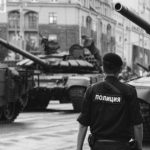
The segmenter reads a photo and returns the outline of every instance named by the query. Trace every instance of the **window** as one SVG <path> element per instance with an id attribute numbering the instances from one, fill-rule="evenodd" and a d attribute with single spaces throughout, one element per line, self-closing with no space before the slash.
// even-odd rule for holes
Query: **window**
<path id="1" fill-rule="evenodd" d="M 94 1 L 92 0 L 90 0 L 90 3 L 93 7 L 94 5 Z"/>
<path id="2" fill-rule="evenodd" d="M 53 34 L 49 34 L 48 39 L 49 41 L 53 40 L 57 41 L 57 35 Z"/>
<path id="3" fill-rule="evenodd" d="M 93 31 L 96 31 L 97 28 L 96 21 L 93 21 L 93 26 L 92 24 L 93 28 Z"/>
<path id="4" fill-rule="evenodd" d="M 82 26 L 84 26 L 84 16 L 82 16 Z"/>
<path id="5" fill-rule="evenodd" d="M 57 22 L 57 16 L 55 12 L 51 12 L 50 14 L 49 12 L 49 23 L 52 24 L 56 24 Z"/>
<path id="6" fill-rule="evenodd" d="M 109 23 L 107 26 L 107 35 L 111 36 L 111 25 Z"/>
<path id="7" fill-rule="evenodd" d="M 107 8 L 105 6 L 104 11 L 104 15 L 107 15 Z"/>
<path id="8" fill-rule="evenodd" d="M 84 0 L 84 7 L 86 7 L 86 0 Z"/>
<path id="9" fill-rule="evenodd" d="M 8 2 L 19 2 L 19 0 L 8 0 Z"/>
<path id="10" fill-rule="evenodd" d="M 122 38 L 123 37 L 119 36 L 119 42 L 122 42 Z"/>
<path id="11" fill-rule="evenodd" d="M 20 16 L 19 12 L 15 11 L 11 12 L 10 12 L 8 16 L 9 24 L 9 28 L 13 28 L 16 29 L 20 27 Z"/>
<path id="12" fill-rule="evenodd" d="M 58 1 L 56 0 L 51 0 L 51 2 L 55 3 L 56 2 Z"/>
<path id="13" fill-rule="evenodd" d="M 38 2 L 38 0 L 31 0 L 31 2 Z"/>
<path id="14" fill-rule="evenodd" d="M 37 13 L 33 12 L 29 12 L 31 13 L 28 13 L 28 27 L 31 29 L 36 29 L 37 27 Z"/>

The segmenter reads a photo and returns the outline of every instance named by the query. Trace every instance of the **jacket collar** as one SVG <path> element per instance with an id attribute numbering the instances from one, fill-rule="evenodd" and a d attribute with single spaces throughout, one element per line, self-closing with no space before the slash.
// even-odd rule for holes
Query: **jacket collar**
<path id="1" fill-rule="evenodd" d="M 119 78 L 113 75 L 106 75 L 105 80 L 108 81 L 114 81 L 112 82 L 120 81 L 117 79 Z"/>

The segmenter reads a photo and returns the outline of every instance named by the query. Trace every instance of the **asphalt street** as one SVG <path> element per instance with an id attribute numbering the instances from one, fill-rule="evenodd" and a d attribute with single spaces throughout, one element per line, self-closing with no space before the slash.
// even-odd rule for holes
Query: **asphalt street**
<path id="1" fill-rule="evenodd" d="M 78 123 L 76 120 L 79 114 L 73 112 L 73 109 L 71 104 L 59 104 L 58 102 L 54 102 L 49 105 L 47 110 L 42 112 L 25 112 L 21 113 L 14 123 L 7 125 L 0 125 L 0 150 L 76 150 L 76 144 L 78 127 Z M 83 150 L 89 150 L 88 144 L 87 141 L 87 136 L 86 138 Z M 145 146 L 143 150 L 150 150 L 150 146 Z"/>

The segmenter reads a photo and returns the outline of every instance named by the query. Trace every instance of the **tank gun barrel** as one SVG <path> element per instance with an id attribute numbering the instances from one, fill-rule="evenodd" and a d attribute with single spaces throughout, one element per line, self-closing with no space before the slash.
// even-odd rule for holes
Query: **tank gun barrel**
<path id="1" fill-rule="evenodd" d="M 150 34 L 150 24 L 146 21 L 131 11 L 120 3 L 116 3 L 115 6 L 115 10 L 122 15 L 127 18 L 134 23 L 143 29 L 149 34 Z"/>
<path id="2" fill-rule="evenodd" d="M 0 38 L 0 44 L 1 44 L 7 48 L 13 51 L 14 52 L 15 52 L 29 59 L 30 59 L 43 67 L 46 67 L 44 68 L 48 67 L 48 64 L 44 61 L 30 53 L 22 49 L 17 47 L 17 46 L 14 45 L 9 43 L 9 42 L 5 40 Z"/>

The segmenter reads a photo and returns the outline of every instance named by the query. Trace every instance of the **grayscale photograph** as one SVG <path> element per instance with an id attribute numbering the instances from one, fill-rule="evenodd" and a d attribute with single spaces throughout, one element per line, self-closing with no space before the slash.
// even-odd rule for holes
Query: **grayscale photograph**
<path id="1" fill-rule="evenodd" d="M 0 0 L 0 150 L 150 150 L 150 0 Z"/>

